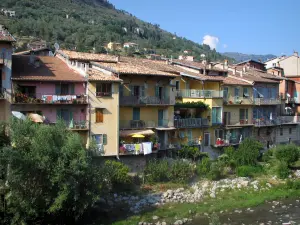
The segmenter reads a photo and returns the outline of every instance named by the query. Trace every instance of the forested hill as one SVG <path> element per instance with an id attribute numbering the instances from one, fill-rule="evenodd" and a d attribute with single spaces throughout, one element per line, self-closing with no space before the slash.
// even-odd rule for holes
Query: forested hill
<path id="1" fill-rule="evenodd" d="M 246 54 L 235 52 L 224 52 L 223 55 L 234 59 L 236 63 L 237 62 L 240 62 L 245 61 L 250 59 L 258 61 L 261 60 L 263 62 L 267 61 L 268 60 L 277 57 L 274 55 L 270 54 L 262 55 L 250 54 Z"/>
<path id="2" fill-rule="evenodd" d="M 26 38 L 40 38 L 52 44 L 58 42 L 63 48 L 72 49 L 76 48 L 79 51 L 89 51 L 94 48 L 98 52 L 103 51 L 103 46 L 110 41 L 125 42 L 135 42 L 140 44 L 140 49 L 153 49 L 158 54 L 162 54 L 168 56 L 178 57 L 184 50 L 191 50 L 193 55 L 199 59 L 201 54 L 205 54 L 211 61 L 224 60 L 224 56 L 211 49 L 206 45 L 201 45 L 183 38 L 177 36 L 161 29 L 159 25 L 145 22 L 122 10 L 118 10 L 106 0 L 0 0 L 0 8 L 16 11 L 16 18 L 11 18 L 0 16 L 0 23 L 4 24 L 9 28 L 10 32 L 20 40 L 26 40 Z"/>

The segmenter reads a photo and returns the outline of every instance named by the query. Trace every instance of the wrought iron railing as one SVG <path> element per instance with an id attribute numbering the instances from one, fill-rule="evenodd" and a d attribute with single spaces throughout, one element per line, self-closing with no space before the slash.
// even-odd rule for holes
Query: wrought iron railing
<path id="1" fill-rule="evenodd" d="M 207 90 L 188 89 L 182 89 L 177 92 L 177 97 L 192 98 L 223 98 L 223 91 Z"/>

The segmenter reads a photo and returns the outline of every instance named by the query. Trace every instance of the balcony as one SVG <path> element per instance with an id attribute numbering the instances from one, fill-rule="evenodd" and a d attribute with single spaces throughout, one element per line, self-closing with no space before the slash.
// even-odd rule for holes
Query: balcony
<path id="1" fill-rule="evenodd" d="M 221 138 L 217 138 L 217 142 L 216 140 L 214 147 L 220 148 L 225 147 L 238 145 L 240 144 L 240 140 L 237 138 L 230 138 L 229 142 L 228 140 L 220 139 Z"/>
<path id="2" fill-rule="evenodd" d="M 241 119 L 238 121 L 224 121 L 223 124 L 225 126 L 251 126 L 253 125 L 252 121 L 251 121 L 248 119 Z"/>
<path id="3" fill-rule="evenodd" d="M 276 105 L 281 104 L 281 99 L 279 98 L 255 98 L 254 100 L 254 104 L 257 105 Z"/>
<path id="4" fill-rule="evenodd" d="M 34 94 L 30 94 L 16 93 L 18 94 L 14 94 L 13 103 L 18 104 L 87 104 L 88 100 L 87 96 L 83 95 L 59 95 L 47 94 L 43 93 L 43 94 L 38 93 Z"/>
<path id="5" fill-rule="evenodd" d="M 112 92 L 96 92 L 96 97 L 111 97 L 112 96 Z"/>
<path id="6" fill-rule="evenodd" d="M 169 120 L 148 121 L 143 120 L 121 120 L 120 123 L 120 129 L 141 129 L 152 128 L 169 127 L 173 127 L 173 122 Z"/>
<path id="7" fill-rule="evenodd" d="M 200 118 L 188 118 L 186 119 L 175 119 L 174 122 L 174 126 L 177 128 L 199 128 L 205 126 L 209 126 L 208 119 Z"/>
<path id="8" fill-rule="evenodd" d="M 82 130 L 83 131 L 87 131 L 89 129 L 89 125 L 88 121 L 84 120 L 80 121 L 65 121 L 66 126 L 69 130 L 78 131 Z M 55 122 L 50 122 L 45 124 L 54 125 L 57 123 Z"/>
<path id="9" fill-rule="evenodd" d="M 120 96 L 120 105 L 122 106 L 141 105 L 174 105 L 175 103 L 175 98 L 173 101 L 169 98 L 162 98 L 154 96 Z"/>
<path id="10" fill-rule="evenodd" d="M 253 99 L 249 97 L 248 98 L 242 97 L 229 97 L 226 99 L 224 99 L 224 104 L 229 105 L 253 105 Z"/>
<path id="11" fill-rule="evenodd" d="M 286 103 L 288 104 L 292 104 L 296 103 L 295 98 L 289 97 L 286 99 Z"/>
<path id="12" fill-rule="evenodd" d="M 223 98 L 223 91 L 207 90 L 188 89 L 182 89 L 177 92 L 177 97 L 188 98 Z"/>
<path id="13" fill-rule="evenodd" d="M 300 123 L 300 117 L 298 116 L 281 116 L 277 118 L 278 123 L 283 124 L 296 124 Z"/>
<path id="14" fill-rule="evenodd" d="M 4 65 L 4 53 L 3 53 L 1 54 L 0 55 L 0 66 Z"/>
<path id="15" fill-rule="evenodd" d="M 273 126 L 280 125 L 280 120 L 277 118 L 275 118 L 271 120 L 268 118 L 260 118 L 256 119 L 253 119 L 253 122 L 256 127 L 271 126 Z"/>

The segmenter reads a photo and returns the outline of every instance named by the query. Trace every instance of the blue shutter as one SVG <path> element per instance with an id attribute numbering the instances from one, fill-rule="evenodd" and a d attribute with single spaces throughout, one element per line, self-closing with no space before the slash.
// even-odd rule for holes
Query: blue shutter
<path id="1" fill-rule="evenodd" d="M 155 96 L 158 97 L 159 97 L 159 86 L 156 86 L 155 89 Z"/>
<path id="2" fill-rule="evenodd" d="M 133 108 L 133 120 L 140 120 L 140 108 Z"/>
<path id="3" fill-rule="evenodd" d="M 61 114 L 61 109 L 57 109 L 56 112 L 57 116 L 57 120 L 60 120 L 62 115 Z"/>
<path id="4" fill-rule="evenodd" d="M 140 86 L 141 93 L 140 91 L 140 93 L 143 98 L 145 95 L 145 87 L 144 86 Z"/>
<path id="5" fill-rule="evenodd" d="M 217 117 L 217 109 L 213 107 L 212 110 L 212 122 L 213 124 L 216 123 Z"/>
<path id="6" fill-rule="evenodd" d="M 107 134 L 103 134 L 103 145 L 107 145 Z"/>
<path id="7" fill-rule="evenodd" d="M 129 85 L 130 93 L 131 96 L 134 96 L 134 87 L 131 85 Z"/>

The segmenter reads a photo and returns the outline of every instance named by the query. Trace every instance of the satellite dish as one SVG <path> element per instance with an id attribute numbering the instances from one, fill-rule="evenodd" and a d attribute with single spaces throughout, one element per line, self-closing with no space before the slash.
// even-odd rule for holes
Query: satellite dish
<path id="1" fill-rule="evenodd" d="M 60 47 L 58 43 L 55 43 L 54 46 L 55 50 L 58 51 Z"/>

